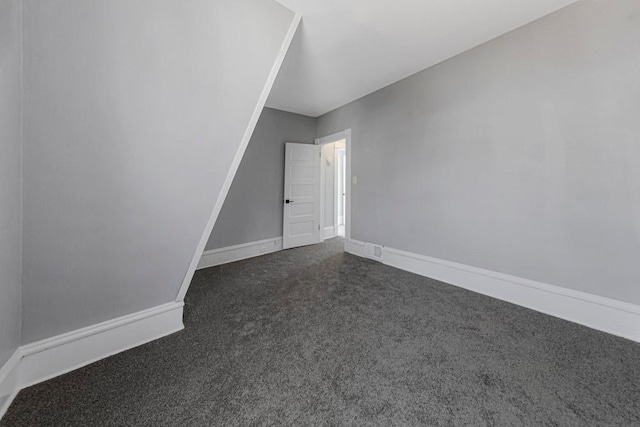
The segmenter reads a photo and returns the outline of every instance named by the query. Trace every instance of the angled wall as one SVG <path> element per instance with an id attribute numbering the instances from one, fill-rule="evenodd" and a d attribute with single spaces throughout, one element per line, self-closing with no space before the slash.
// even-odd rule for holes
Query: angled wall
<path id="1" fill-rule="evenodd" d="M 284 184 L 284 154 L 286 142 L 314 143 L 316 131 L 316 119 L 309 117 L 273 109 L 264 108 L 240 165 L 206 247 L 209 250 L 274 238 L 282 237 Z"/>
<path id="2" fill-rule="evenodd" d="M 277 58 L 295 15 L 271 0 L 137 0 L 84 1 L 64 0 L 25 0 L 25 79 L 23 344 L 174 301 L 189 268 L 226 181 Z"/>
<path id="3" fill-rule="evenodd" d="M 640 142 L 640 3 L 636 0 L 597 1 L 583 0 L 547 17 L 397 83 L 319 118 L 318 135 L 324 136 L 352 128 L 352 172 L 358 179 L 352 190 L 352 238 L 447 261 L 498 272 L 640 305 Z"/>
<path id="4" fill-rule="evenodd" d="M 21 4 L 20 0 L 0 0 L 0 369 L 20 345 L 21 269 L 21 239 L 22 191 L 21 187 L 22 141 L 22 77 Z M 0 410 L 7 396 L 2 388 L 2 378 L 0 378 Z"/>

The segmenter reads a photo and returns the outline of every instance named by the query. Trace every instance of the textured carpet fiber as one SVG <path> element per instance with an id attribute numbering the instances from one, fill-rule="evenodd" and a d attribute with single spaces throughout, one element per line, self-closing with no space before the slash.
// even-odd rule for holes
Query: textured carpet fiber
<path id="1" fill-rule="evenodd" d="M 384 425 L 640 425 L 640 345 L 532 311 L 343 253 L 341 240 L 333 239 L 321 245 L 286 251 L 197 272 L 188 295 L 185 320 L 186 330 L 22 391 L 2 421 L 1 426 L 114 425 L 120 426 L 195 425 Z"/>

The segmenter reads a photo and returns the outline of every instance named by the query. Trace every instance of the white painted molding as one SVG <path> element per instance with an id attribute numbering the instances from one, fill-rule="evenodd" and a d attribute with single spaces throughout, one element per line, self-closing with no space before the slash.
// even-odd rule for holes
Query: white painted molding
<path id="1" fill-rule="evenodd" d="M 17 349 L 7 362 L 0 368 L 0 419 L 4 416 L 10 405 L 19 391 L 19 370 L 21 357 L 22 357 L 20 349 Z"/>
<path id="2" fill-rule="evenodd" d="M 640 343 L 640 306 L 608 298 L 492 271 L 425 256 L 396 249 L 384 247 L 382 262 L 387 265 L 447 283 L 502 300 L 585 326 L 635 341 Z M 351 240 L 347 244 L 348 252 L 365 258 L 365 243 Z"/>
<path id="3" fill-rule="evenodd" d="M 174 333 L 184 328 L 182 320 L 184 302 L 174 302 L 104 322 L 37 342 L 21 347 L 20 380 L 19 386 L 23 388 L 55 377 L 121 352 Z"/>
<path id="4" fill-rule="evenodd" d="M 347 132 L 346 130 L 331 135 L 320 138 L 315 138 L 315 143 L 318 145 L 323 145 L 343 140 L 347 138 Z"/>
<path id="5" fill-rule="evenodd" d="M 183 301 L 205 249 L 206 245 L 223 205 L 242 158 L 250 141 L 260 116 L 265 106 L 267 100 L 294 36 L 299 26 L 302 16 L 300 13 L 295 13 L 290 26 L 276 58 L 248 125 L 242 138 L 241 142 L 227 175 L 224 183 L 192 259 L 177 295 L 176 301 Z"/>
<path id="6" fill-rule="evenodd" d="M 323 231 L 323 239 L 329 239 L 335 237 L 337 234 L 337 228 L 333 226 L 327 226 L 329 227 L 325 227 Z"/>
<path id="7" fill-rule="evenodd" d="M 361 257 L 366 257 L 365 248 L 365 243 L 354 239 L 349 239 L 345 238 L 345 252 Z"/>
<path id="8" fill-rule="evenodd" d="M 183 320 L 183 302 L 173 302 L 107 321 L 20 347 L 13 356 L 0 370 L 0 418 L 5 414 L 11 402 L 21 389 L 48 380 L 105 358 L 166 336 L 184 329 Z"/>
<path id="9" fill-rule="evenodd" d="M 255 257 L 283 250 L 282 237 L 268 239 L 227 247 L 211 250 L 204 252 L 197 268 L 202 269 Z"/>

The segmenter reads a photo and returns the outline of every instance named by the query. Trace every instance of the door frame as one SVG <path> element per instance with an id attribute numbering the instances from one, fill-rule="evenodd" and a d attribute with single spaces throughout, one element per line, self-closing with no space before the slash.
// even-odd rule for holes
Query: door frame
<path id="1" fill-rule="evenodd" d="M 315 139 L 315 144 L 319 146 L 345 140 L 345 154 L 346 160 L 345 188 L 346 186 L 345 195 L 345 252 L 351 237 L 351 204 L 352 182 L 353 180 L 351 166 L 352 149 L 351 144 L 351 138 L 352 132 L 350 128 L 343 131 L 320 138 Z M 324 169 L 322 166 L 322 157 L 320 157 L 321 182 L 320 213 L 320 241 L 324 241 L 323 233 L 325 220 L 324 215 Z M 335 216 L 335 208 L 334 213 Z"/>

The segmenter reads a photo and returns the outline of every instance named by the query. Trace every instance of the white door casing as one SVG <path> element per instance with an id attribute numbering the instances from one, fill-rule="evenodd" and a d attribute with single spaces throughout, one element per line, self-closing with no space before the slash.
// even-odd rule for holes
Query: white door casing
<path id="1" fill-rule="evenodd" d="M 316 145 L 293 143 L 285 143 L 284 209 L 283 222 L 283 249 L 315 244 L 320 242 L 320 154 L 320 147 Z"/>

